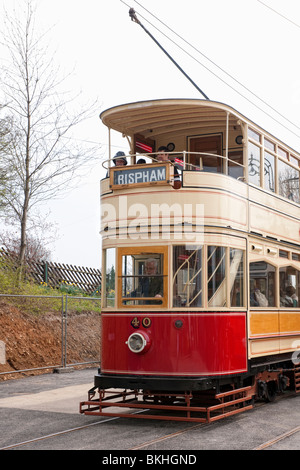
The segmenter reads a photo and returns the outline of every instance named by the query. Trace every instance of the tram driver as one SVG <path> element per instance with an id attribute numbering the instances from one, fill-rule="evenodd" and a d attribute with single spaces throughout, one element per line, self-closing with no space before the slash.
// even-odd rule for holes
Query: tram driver
<path id="1" fill-rule="evenodd" d="M 148 258 L 145 262 L 144 268 L 144 272 L 142 277 L 140 277 L 138 287 L 130 295 L 130 297 L 137 297 L 162 298 L 163 294 L 163 278 L 158 272 L 158 263 L 157 259 L 153 258 Z M 146 301 L 146 303 L 153 303 L 153 301 Z"/>

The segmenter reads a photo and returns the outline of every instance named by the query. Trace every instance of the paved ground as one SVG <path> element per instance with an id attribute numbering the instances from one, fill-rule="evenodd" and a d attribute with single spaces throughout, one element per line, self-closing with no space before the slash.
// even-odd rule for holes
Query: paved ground
<path id="1" fill-rule="evenodd" d="M 93 377 L 96 370 L 88 369 L 63 374 L 50 374 L 4 382 L 0 382 L 0 450 L 20 443 L 24 443 L 11 448 L 26 450 L 95 450 L 111 451 L 111 459 L 115 455 L 121 457 L 116 451 L 123 451 L 124 455 L 132 455 L 124 452 L 138 450 L 148 452 L 182 452 L 196 455 L 198 450 L 249 450 L 256 449 L 279 450 L 300 450 L 300 395 L 277 401 L 271 404 L 260 406 L 250 411 L 207 425 L 179 422 L 85 416 L 79 414 L 79 402 L 87 399 L 87 392 L 93 385 Z M 31 442 L 24 442 L 35 439 Z"/>

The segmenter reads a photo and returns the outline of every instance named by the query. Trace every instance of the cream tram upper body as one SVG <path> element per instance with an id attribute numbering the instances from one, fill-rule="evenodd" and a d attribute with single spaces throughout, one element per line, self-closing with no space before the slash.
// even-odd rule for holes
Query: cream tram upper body
<path id="1" fill-rule="evenodd" d="M 157 257 L 164 285 L 162 301 L 142 307 L 169 311 L 183 311 L 246 312 L 248 333 L 248 358 L 293 351 L 300 347 L 300 313 L 298 300 L 300 292 L 300 240 L 299 181 L 300 155 L 292 149 L 227 105 L 204 100 L 169 99 L 132 103 L 111 108 L 101 114 L 102 122 L 110 129 L 122 133 L 130 145 L 126 166 L 121 169 L 113 166 L 110 152 L 108 164 L 108 175 L 101 183 L 103 273 L 111 274 L 112 266 L 117 279 L 114 290 L 108 276 L 103 285 L 104 291 L 115 290 L 112 301 L 103 295 L 103 312 L 109 312 L 112 306 L 119 312 L 141 308 L 141 304 L 128 293 L 136 281 L 134 269 L 142 269 L 144 255 Z M 170 163 L 159 162 L 156 157 L 160 146 L 167 146 Z M 177 166 L 182 184 L 179 189 L 173 189 Z M 146 159 L 147 163 L 137 163 L 140 157 Z"/>

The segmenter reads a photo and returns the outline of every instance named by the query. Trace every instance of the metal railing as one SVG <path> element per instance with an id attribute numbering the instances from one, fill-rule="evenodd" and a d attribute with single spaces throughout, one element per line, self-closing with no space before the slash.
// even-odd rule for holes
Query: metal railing
<path id="1" fill-rule="evenodd" d="M 65 295 L 66 294 L 54 296 L 36 295 L 10 294 L 0 294 L 0 300 L 8 298 L 18 300 L 32 299 L 37 301 L 38 299 L 49 300 L 49 299 L 59 304 L 55 307 L 57 312 L 60 304 L 60 316 L 61 324 L 60 328 L 61 348 L 61 359 L 60 363 L 46 365 L 35 367 L 31 367 L 15 370 L 16 369 L 0 372 L 0 376 L 7 374 L 13 374 L 46 369 L 61 370 L 69 368 L 73 366 L 79 366 L 93 364 L 100 364 L 100 358 L 100 312 L 101 298 L 97 297 L 80 297 Z M 74 300 L 76 301 L 77 309 L 81 302 L 98 302 L 97 308 L 95 311 L 95 315 L 99 315 L 98 348 L 97 346 L 98 356 L 91 360 L 85 361 L 68 362 L 68 345 L 69 335 L 68 328 L 68 322 L 72 321 L 69 314 L 72 309 L 69 302 Z M 45 318 L 48 313 L 40 315 Z M 5 342 L 5 338 L 0 338 L 1 340 Z M 29 357 L 29 364 L 31 358 Z M 82 340 L 84 343 L 84 338 Z"/>
<path id="2" fill-rule="evenodd" d="M 245 166 L 235 160 L 233 160 L 226 156 L 220 155 L 213 153 L 180 151 L 182 152 L 168 152 L 169 160 L 171 164 L 176 166 L 182 170 L 194 171 L 215 172 L 232 176 L 237 179 L 243 179 L 245 175 Z M 125 155 L 127 162 L 127 164 L 137 164 L 140 159 L 146 160 L 145 163 L 155 163 L 160 162 L 156 156 L 162 152 L 154 152 L 152 153 L 144 153 Z M 106 160 L 101 165 L 108 171 L 110 167 L 114 167 L 113 160 L 115 159 L 111 158 Z M 191 163 L 191 159 L 197 160 L 197 164 Z M 231 173 L 237 173 L 237 176 Z M 209 162 L 209 166 L 205 165 Z M 232 171 L 234 168 L 236 171 Z"/>

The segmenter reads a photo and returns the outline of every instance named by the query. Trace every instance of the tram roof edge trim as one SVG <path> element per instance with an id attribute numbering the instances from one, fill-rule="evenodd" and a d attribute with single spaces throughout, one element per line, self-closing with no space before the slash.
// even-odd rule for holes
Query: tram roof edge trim
<path id="1" fill-rule="evenodd" d="M 178 98 L 169 98 L 165 99 L 149 100 L 127 103 L 111 107 L 103 111 L 99 116 L 104 125 L 119 132 L 130 135 L 140 132 L 141 118 L 140 110 L 143 110 L 143 118 L 146 122 L 149 117 L 156 118 L 151 123 L 152 128 L 161 127 L 163 122 L 168 121 L 174 111 L 175 105 L 177 114 L 179 108 L 182 112 L 183 120 L 187 118 L 187 114 L 207 109 L 215 113 L 215 117 L 212 113 L 212 119 L 217 116 L 218 112 L 224 113 L 224 119 L 227 112 L 238 120 L 242 120 L 259 131 L 273 139 L 294 153 L 299 154 L 299 152 L 242 114 L 238 111 L 227 104 L 215 101 L 200 99 Z M 135 115 L 139 116 L 135 121 Z M 207 116 L 204 118 L 207 120 Z"/>

